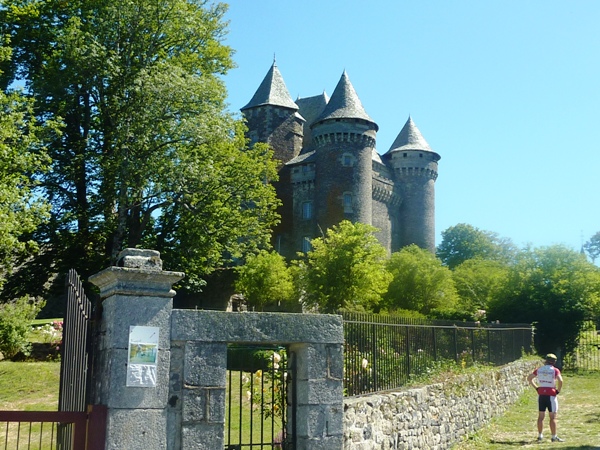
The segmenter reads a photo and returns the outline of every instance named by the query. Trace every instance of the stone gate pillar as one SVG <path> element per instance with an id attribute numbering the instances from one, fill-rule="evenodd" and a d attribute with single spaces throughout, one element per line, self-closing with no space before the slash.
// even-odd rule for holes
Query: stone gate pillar
<path id="1" fill-rule="evenodd" d="M 183 273 L 163 271 L 159 252 L 151 250 L 125 249 L 119 256 L 118 267 L 110 267 L 88 279 L 99 288 L 102 301 L 103 315 L 100 330 L 100 340 L 97 352 L 97 372 L 94 377 L 96 402 L 108 407 L 106 450 L 167 450 L 167 413 L 169 389 L 168 384 L 171 357 L 170 353 L 172 298 L 175 294 L 171 286 L 183 278 Z M 130 331 L 131 327 L 153 327 L 152 330 L 158 330 L 157 355 L 150 381 L 140 386 L 132 385 L 129 367 Z M 156 382 L 153 387 L 151 380 L 155 375 Z"/>

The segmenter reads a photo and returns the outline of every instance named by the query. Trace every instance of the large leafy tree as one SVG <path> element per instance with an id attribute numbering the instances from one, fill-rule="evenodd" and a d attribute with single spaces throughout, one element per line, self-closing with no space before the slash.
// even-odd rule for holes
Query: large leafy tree
<path id="1" fill-rule="evenodd" d="M 275 252 L 263 250 L 255 255 L 250 255 L 247 259 L 245 264 L 237 267 L 238 278 L 235 284 L 237 290 L 243 294 L 250 307 L 263 310 L 265 306 L 276 305 L 289 304 L 295 293 L 293 281 L 291 272 L 282 256 Z"/>
<path id="2" fill-rule="evenodd" d="M 35 118 L 32 101 L 24 97 L 19 91 L 4 89 L 0 89 L 0 268 L 0 287 L 3 286 L 6 276 L 11 273 L 13 267 L 20 259 L 27 258 L 38 249 L 36 244 L 29 236 L 48 216 L 48 206 L 42 197 L 36 191 L 37 179 L 47 168 L 49 162 L 42 143 L 43 136 L 58 131 L 54 123 L 48 123 L 46 127 L 40 126 Z M 11 60 L 11 48 L 0 43 L 0 67 L 6 67 Z"/>
<path id="3" fill-rule="evenodd" d="M 459 298 L 457 309 L 463 312 L 472 319 L 477 320 L 485 318 L 489 303 L 495 299 L 506 282 L 509 270 L 509 266 L 503 262 L 490 260 L 478 259 L 469 259 L 456 267 L 452 272 L 452 276 Z"/>
<path id="4" fill-rule="evenodd" d="M 324 237 L 316 238 L 311 241 L 312 248 L 303 260 L 296 261 L 297 277 L 304 301 L 307 306 L 316 308 L 323 313 L 333 313 L 341 309 L 357 311 L 372 311 L 380 301 L 382 296 L 386 291 L 391 278 L 385 267 L 387 256 L 386 251 L 374 235 L 376 228 L 366 224 L 343 221 L 341 223 L 328 229 Z"/>
<path id="5" fill-rule="evenodd" d="M 417 311 L 428 316 L 434 311 L 442 312 L 454 309 L 457 299 L 456 291 L 450 269 L 442 265 L 441 261 L 428 251 L 420 248 L 415 245 L 410 245 L 392 254 L 387 264 L 387 269 L 394 276 L 384 297 L 384 304 L 389 310 L 400 309 Z"/>
<path id="6" fill-rule="evenodd" d="M 134 0 L 125 2 L 114 0 L 5 0 L 0 13 L 0 22 L 15 51 L 2 83 L 22 80 L 35 103 L 40 121 L 61 119 L 64 123 L 63 134 L 48 142 L 53 170 L 41 180 L 53 208 L 50 226 L 39 230 L 38 238 L 48 243 L 48 252 L 59 271 L 73 265 L 86 276 L 113 261 L 124 247 L 151 246 L 163 252 L 166 268 L 186 271 L 188 287 L 195 290 L 203 276 L 219 265 L 267 242 L 270 226 L 276 221 L 274 189 L 266 182 L 277 177 L 271 153 L 261 146 L 246 150 L 243 127 L 226 112 L 226 92 L 221 76 L 233 66 L 230 48 L 222 44 L 226 32 L 225 5 L 199 0 Z"/>
<path id="7" fill-rule="evenodd" d="M 535 345 L 540 355 L 549 352 L 559 353 L 563 356 L 573 351 L 577 344 L 579 334 L 586 319 L 598 313 L 600 301 L 600 269 L 587 261 L 583 255 L 561 245 L 531 249 L 524 249 L 518 256 L 516 263 L 510 268 L 507 281 L 504 288 L 489 306 L 489 319 L 512 323 L 519 322 L 536 323 Z"/>
<path id="8" fill-rule="evenodd" d="M 467 260 L 477 258 L 490 260 L 509 261 L 511 260 L 516 251 L 514 244 L 510 240 L 501 238 L 495 233 L 479 229 L 469 224 L 459 224 L 449 228 L 442 232 L 442 240 L 437 249 L 437 255 L 445 265 L 452 269 Z"/>
<path id="9" fill-rule="evenodd" d="M 600 232 L 596 232 L 583 246 L 583 248 L 592 261 L 594 264 L 596 260 L 600 255 Z"/>

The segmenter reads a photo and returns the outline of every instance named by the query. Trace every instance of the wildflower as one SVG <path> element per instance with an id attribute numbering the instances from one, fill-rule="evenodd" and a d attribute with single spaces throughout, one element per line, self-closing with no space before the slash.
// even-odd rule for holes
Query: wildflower
<path id="1" fill-rule="evenodd" d="M 249 389 L 246 393 L 247 400 L 250 401 L 252 397 L 252 393 Z"/>
<path id="2" fill-rule="evenodd" d="M 279 363 L 281 360 L 281 355 L 276 352 L 274 352 L 273 355 L 273 359 L 274 363 Z"/>
<path id="3" fill-rule="evenodd" d="M 362 360 L 362 368 L 365 369 L 367 368 L 368 364 L 368 360 L 364 358 Z"/>

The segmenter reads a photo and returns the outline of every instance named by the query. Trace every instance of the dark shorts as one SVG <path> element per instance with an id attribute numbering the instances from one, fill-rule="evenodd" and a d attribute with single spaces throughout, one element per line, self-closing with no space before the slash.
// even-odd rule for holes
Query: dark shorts
<path id="1" fill-rule="evenodd" d="M 555 396 L 543 395 L 539 395 L 538 399 L 539 411 L 543 412 L 547 410 L 552 413 L 558 411 L 558 404 L 557 397 Z"/>

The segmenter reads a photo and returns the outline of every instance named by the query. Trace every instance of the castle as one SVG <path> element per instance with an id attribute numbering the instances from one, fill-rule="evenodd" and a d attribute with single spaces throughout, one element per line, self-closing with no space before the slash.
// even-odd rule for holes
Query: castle
<path id="1" fill-rule="evenodd" d="M 251 142 L 266 142 L 273 148 L 275 156 L 281 162 L 278 182 L 274 183 L 283 205 L 280 210 L 281 222 L 274 234 L 274 248 L 284 256 L 291 258 L 310 249 L 310 239 L 320 236 L 329 228 L 345 219 L 372 225 L 379 229 L 376 236 L 389 253 L 408 245 L 415 244 L 434 253 L 435 249 L 435 183 L 440 155 L 431 149 L 410 117 L 387 152 L 380 156 L 376 150 L 376 134 L 379 127 L 367 114 L 345 70 L 330 99 L 326 94 L 292 100 L 275 61 L 250 101 L 241 110 L 248 125 L 248 137 Z"/>

